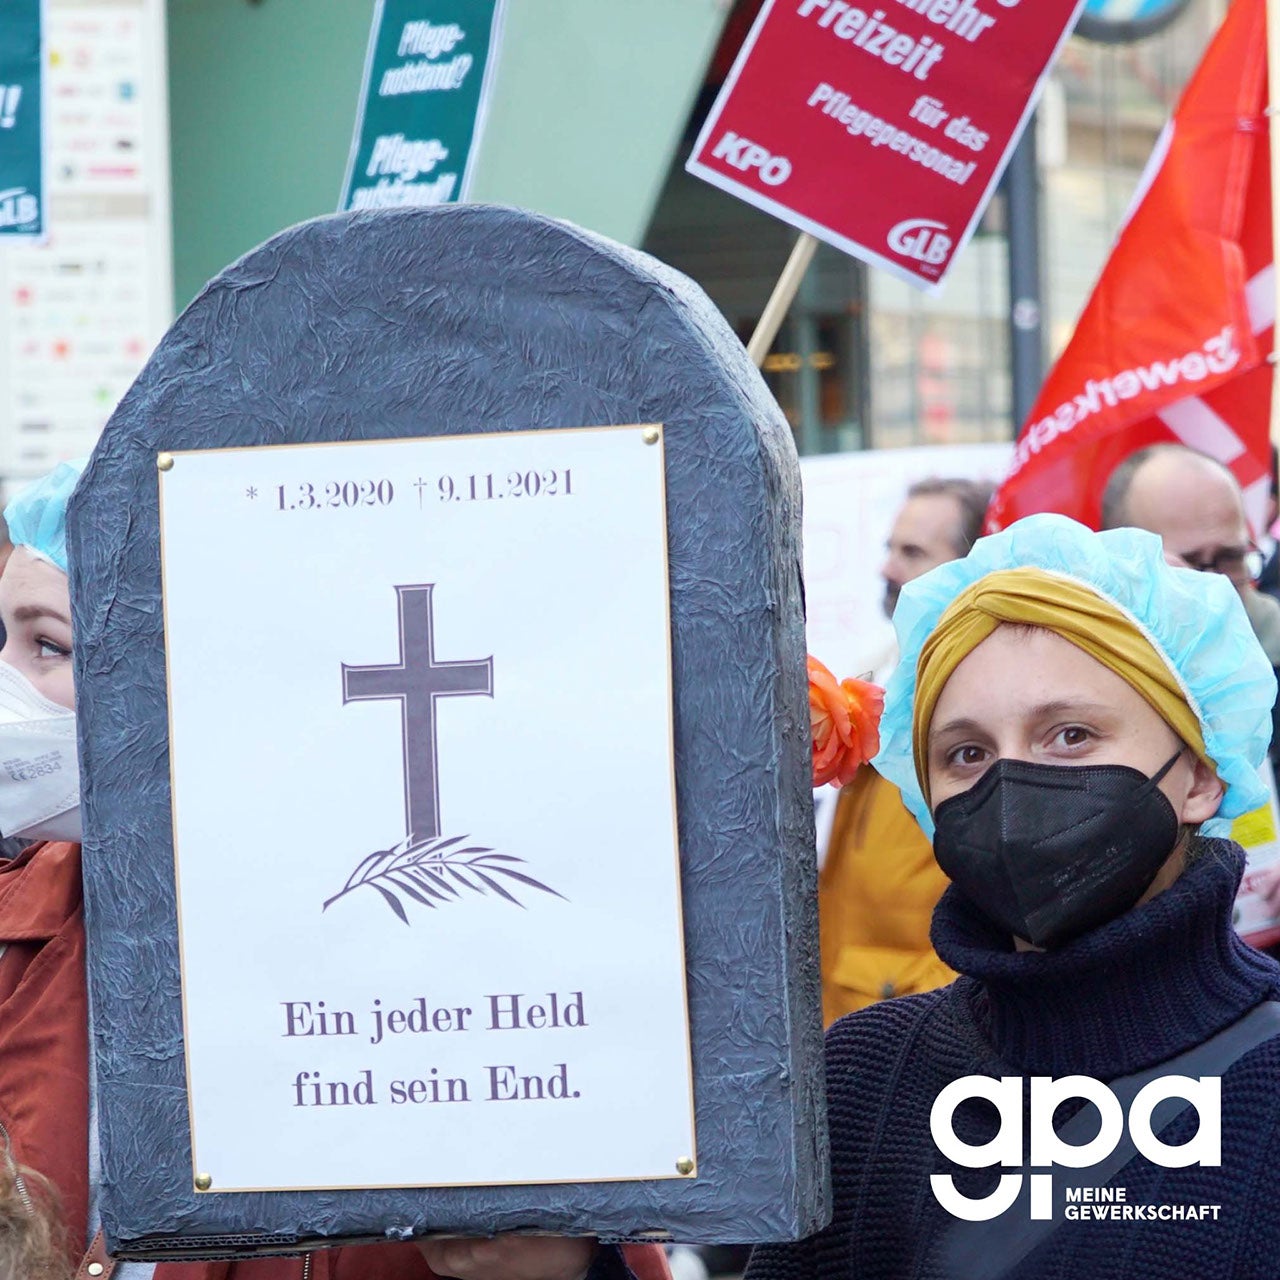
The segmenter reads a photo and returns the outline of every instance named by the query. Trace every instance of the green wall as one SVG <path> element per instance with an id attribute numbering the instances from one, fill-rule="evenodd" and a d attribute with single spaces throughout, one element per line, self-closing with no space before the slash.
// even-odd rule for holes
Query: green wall
<path id="1" fill-rule="evenodd" d="M 243 0 L 168 0 L 175 299 L 180 309 L 213 274 L 267 237 L 292 223 L 336 209 L 352 128 L 372 7 L 371 0 L 265 0 L 254 6 Z"/>
<path id="2" fill-rule="evenodd" d="M 721 0 L 508 0 L 503 52 L 486 139 L 470 198 L 514 203 L 566 218 L 635 246 L 641 241 L 729 6 Z"/>
<path id="3" fill-rule="evenodd" d="M 175 297 L 181 308 L 211 275 L 278 229 L 335 210 L 351 137 L 373 2 L 363 0 L 168 0 Z M 631 244 L 640 242 L 728 7 L 715 0 L 508 0 L 498 77 L 471 199 L 517 204 L 574 221 Z"/>

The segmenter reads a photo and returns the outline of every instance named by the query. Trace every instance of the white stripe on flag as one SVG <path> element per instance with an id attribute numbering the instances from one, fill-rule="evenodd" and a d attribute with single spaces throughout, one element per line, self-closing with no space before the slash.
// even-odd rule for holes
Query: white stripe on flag
<path id="1" fill-rule="evenodd" d="M 1156 415 L 1182 443 L 1229 464 L 1246 453 L 1244 443 L 1234 429 L 1199 397 L 1189 396 L 1166 407 Z M 1246 284 L 1246 301 L 1252 331 L 1256 336 L 1274 326 L 1276 318 L 1276 280 L 1274 263 L 1257 272 Z M 1258 485 L 1270 483 L 1265 477 L 1246 490 L 1246 509 L 1253 520 L 1254 513 L 1250 506 L 1259 506 L 1260 500 L 1254 492 Z M 1268 491 L 1262 490 L 1263 502 Z"/>
<path id="2" fill-rule="evenodd" d="M 1260 270 L 1246 285 L 1246 302 L 1253 334 L 1258 335 L 1274 325 L 1276 316 L 1276 288 L 1274 263 Z"/>
<path id="3" fill-rule="evenodd" d="M 1235 431 L 1199 397 L 1191 396 L 1165 407 L 1156 415 L 1184 444 L 1228 464 L 1245 453 L 1245 446 Z"/>

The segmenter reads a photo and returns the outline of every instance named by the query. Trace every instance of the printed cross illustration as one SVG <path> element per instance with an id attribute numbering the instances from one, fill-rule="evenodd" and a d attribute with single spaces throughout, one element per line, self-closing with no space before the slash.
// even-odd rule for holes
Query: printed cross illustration
<path id="1" fill-rule="evenodd" d="M 437 662 L 434 653 L 432 584 L 397 586 L 401 659 L 393 664 L 359 666 L 343 664 L 343 702 L 399 699 L 401 703 L 407 834 L 416 841 L 440 836 L 439 792 L 435 701 L 442 696 L 492 695 L 493 657 L 480 660 Z"/>

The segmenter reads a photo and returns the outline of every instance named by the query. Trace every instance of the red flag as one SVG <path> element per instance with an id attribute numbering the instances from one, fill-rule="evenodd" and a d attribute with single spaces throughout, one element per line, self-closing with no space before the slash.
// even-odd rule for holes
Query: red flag
<path id="1" fill-rule="evenodd" d="M 1183 95 L 1148 167 L 1149 186 L 1122 232 L 1070 342 L 1051 371 L 1019 438 L 1011 468 L 988 513 L 988 532 L 997 530 L 1030 513 L 1046 511 L 1064 513 L 1097 528 L 1102 490 L 1111 471 L 1126 455 L 1153 442 L 1182 442 L 1229 464 L 1243 487 L 1250 521 L 1260 529 L 1269 485 L 1270 366 L 1275 314 L 1269 151 L 1266 115 L 1265 0 L 1236 0 Z"/>

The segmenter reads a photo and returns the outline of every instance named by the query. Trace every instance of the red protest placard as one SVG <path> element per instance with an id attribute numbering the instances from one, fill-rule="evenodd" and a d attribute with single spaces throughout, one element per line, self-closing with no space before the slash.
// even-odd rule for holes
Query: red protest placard
<path id="1" fill-rule="evenodd" d="M 1031 110 L 1040 84 L 1085 0 L 881 0 L 881 7 L 862 9 L 840 0 L 766 0 L 699 137 L 687 170 L 826 242 L 930 289 L 937 286 L 973 230 Z"/>

